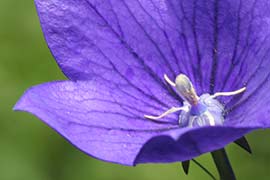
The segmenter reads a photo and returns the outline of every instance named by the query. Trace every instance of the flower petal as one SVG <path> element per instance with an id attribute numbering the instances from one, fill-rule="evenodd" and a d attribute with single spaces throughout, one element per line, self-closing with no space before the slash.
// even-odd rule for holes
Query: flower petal
<path id="1" fill-rule="evenodd" d="M 50 48 L 64 73 L 71 79 L 91 79 L 95 74 L 106 73 L 111 76 L 119 74 L 125 75 L 128 80 L 141 79 L 142 76 L 152 78 L 160 82 L 165 72 L 172 78 L 181 72 L 185 73 L 193 80 L 200 92 L 218 91 L 237 88 L 242 86 L 252 78 L 255 79 L 254 74 L 264 74 L 265 66 L 269 66 L 269 43 L 269 23 L 270 14 L 268 10 L 270 5 L 268 0 L 248 0 L 244 2 L 240 0 L 231 1 L 225 0 L 220 1 L 188 0 L 174 0 L 170 1 L 164 0 L 137 0 L 133 1 L 121 0 L 104 0 L 100 1 L 90 0 L 69 1 L 65 0 L 36 0 L 37 7 L 44 33 Z"/>
<path id="2" fill-rule="evenodd" d="M 267 108 L 270 98 L 267 91 L 269 87 L 270 29 L 270 2 L 266 0 L 236 0 L 232 1 L 224 0 L 217 1 L 191 0 L 136 0 L 132 1 L 124 0 L 35 0 L 46 39 L 50 48 L 62 70 L 72 80 L 95 80 L 90 82 L 69 83 L 74 87 L 88 90 L 88 86 L 100 88 L 103 93 L 99 97 L 106 101 L 114 94 L 113 105 L 108 102 L 103 106 L 93 100 L 85 102 L 97 105 L 95 110 L 99 111 L 106 107 L 106 113 L 101 114 L 91 113 L 87 114 L 92 117 L 84 116 L 87 111 L 93 111 L 92 107 L 81 105 L 75 97 L 74 90 L 67 96 L 62 96 L 63 91 L 54 88 L 40 87 L 30 90 L 18 104 L 16 108 L 31 112 L 40 117 L 74 144 L 90 154 L 108 161 L 118 162 L 129 165 L 134 161 L 135 155 L 139 153 L 135 163 L 150 162 L 169 162 L 195 156 L 201 153 L 220 148 L 255 128 L 269 127 L 268 116 L 269 112 Z M 162 132 L 163 136 L 158 131 L 165 126 L 148 122 L 141 122 L 143 114 L 159 114 L 170 107 L 179 105 L 177 101 L 169 95 L 175 95 L 173 91 L 164 83 L 163 74 L 168 74 L 172 79 L 181 72 L 187 74 L 193 82 L 199 94 L 204 92 L 231 91 L 246 86 L 247 90 L 244 95 L 221 99 L 231 111 L 226 118 L 226 126 L 236 126 L 235 128 L 225 127 L 212 127 L 194 129 L 189 132 L 186 128 Z M 81 129 L 87 131 L 86 139 L 91 138 L 99 138 L 90 133 L 93 129 L 88 127 L 81 128 L 81 121 L 85 122 L 85 118 L 91 127 L 97 125 L 98 132 L 101 125 L 114 131 L 112 138 L 123 138 L 122 130 L 126 128 L 133 130 L 138 138 L 143 137 L 139 140 L 139 145 L 131 151 L 125 151 L 120 161 L 113 153 L 106 153 L 101 149 L 100 138 L 93 146 L 101 152 L 93 152 L 91 143 L 96 141 L 92 139 L 89 144 L 83 142 L 77 143 L 83 137 L 68 134 L 73 131 L 80 133 Z M 35 89 L 40 89 L 51 95 L 55 94 L 63 99 L 54 106 L 57 99 L 52 98 L 48 100 Z M 155 130 L 142 136 L 136 133 L 143 128 Z M 97 94 L 92 96 L 83 91 L 77 94 L 80 100 L 82 94 L 95 99 Z M 59 119 L 65 124 L 70 121 L 72 125 L 53 124 L 55 119 Z M 137 109 L 127 105 L 132 103 L 137 105 L 137 101 L 144 105 Z M 117 90 L 104 96 L 105 87 Z M 184 153 L 177 154 L 186 145 L 188 152 L 193 151 L 188 155 Z M 104 119 L 113 119 L 112 124 L 102 123 Z M 190 144 L 190 136 L 195 136 L 194 145 Z M 165 120 L 169 123 L 175 123 L 172 119 L 173 115 Z M 134 101 L 122 100 L 121 96 L 130 98 Z M 147 145 L 139 152 L 144 143 L 150 139 Z M 56 111 L 61 103 L 64 110 Z M 207 133 L 213 133 L 214 137 L 208 138 Z M 106 85 L 98 85 L 97 82 L 106 82 Z M 224 141 L 218 137 L 223 137 L 221 131 L 224 135 Z M 69 116 L 70 112 L 77 117 Z M 110 139 L 110 135 L 102 137 Z M 158 149 L 156 153 L 152 153 L 154 149 Z M 102 119 L 102 115 L 109 116 Z M 131 137 L 126 141 L 132 141 Z M 116 144 L 118 151 L 120 146 Z M 127 145 L 125 141 L 122 146 Z M 47 92 L 47 88 L 52 92 Z M 193 149 L 199 147 L 197 151 Z"/>
<path id="3" fill-rule="evenodd" d="M 143 91 L 149 95 L 154 96 L 161 101 L 159 94 L 169 94 L 168 89 L 170 89 L 163 79 L 163 75 L 167 73 L 170 77 L 174 77 L 180 72 L 178 63 L 178 59 L 174 53 L 176 53 L 170 42 L 169 36 L 167 32 L 163 30 L 164 23 L 162 21 L 161 14 L 156 8 L 160 9 L 162 7 L 166 8 L 166 4 L 162 5 L 149 1 L 143 1 L 105 0 L 101 1 L 93 0 L 35 0 L 38 11 L 42 27 L 48 44 L 56 60 L 64 73 L 72 80 L 87 80 L 101 77 L 122 83 L 128 82 Z M 179 98 L 172 90 L 171 92 L 174 96 Z M 164 8 L 164 12 L 168 11 Z"/>
<path id="4" fill-rule="evenodd" d="M 37 116 L 63 136 L 74 145 L 86 153 L 96 158 L 107 161 L 127 165 L 134 165 L 139 163 L 158 162 L 169 162 L 182 161 L 193 158 L 203 153 L 218 149 L 235 140 L 257 127 L 214 127 L 192 128 L 180 128 L 176 125 L 169 123 L 163 124 L 153 122 L 143 118 L 143 114 L 153 110 L 155 105 L 152 101 L 147 102 L 146 99 L 141 100 L 124 94 L 120 91 L 112 90 L 107 83 L 106 86 L 93 81 L 71 82 L 73 81 L 64 81 L 58 82 L 48 83 L 34 87 L 27 91 L 21 99 L 16 105 L 14 109 L 17 110 L 29 112 Z"/>
<path id="5" fill-rule="evenodd" d="M 209 126 L 207 127 L 201 127 L 197 128 L 185 129 L 185 131 L 175 130 L 170 131 L 158 136 L 151 138 L 143 147 L 138 155 L 135 160 L 135 164 L 152 162 L 157 163 L 163 163 L 189 160 L 200 155 L 204 153 L 211 152 L 215 150 L 220 149 L 224 147 L 231 142 L 243 136 L 253 130 L 260 127 L 233 127 Z"/>
<path id="6" fill-rule="evenodd" d="M 103 82 L 102 84 L 92 81 L 73 82 L 71 81 L 58 82 L 48 83 L 29 89 L 13 109 L 30 112 L 40 118 L 46 123 L 65 137 L 72 143 L 87 153 L 99 158 L 109 161 L 122 163 L 131 165 L 138 151 L 147 139 L 165 130 L 178 128 L 178 125 L 169 120 L 169 116 L 167 122 L 161 123 L 155 122 L 144 118 L 144 115 L 155 111 L 159 112 L 163 110 L 152 100 L 139 94 L 133 96 L 131 92 L 125 92 L 121 89 L 117 89 L 114 85 L 109 82 Z M 121 152 L 123 147 L 126 152 Z M 170 119 L 176 119 L 176 116 Z"/>
<path id="7" fill-rule="evenodd" d="M 229 112 L 226 118 L 227 125 L 234 126 L 258 126 L 266 128 L 270 128 L 270 120 L 269 116 L 270 112 L 270 92 L 269 94 L 270 85 L 269 80 L 270 82 L 270 77 L 268 77 L 264 79 L 264 80 L 259 86 L 254 89 L 251 86 L 249 91 L 255 91 L 252 93 L 248 92 L 242 96 L 233 100 L 227 105 L 229 108 Z M 232 102 L 235 101 L 236 103 Z"/>
<path id="8" fill-rule="evenodd" d="M 248 91 L 245 94 L 251 95 L 269 76 L 270 60 L 270 11 L 269 13 L 270 3 L 268 0 L 245 0 L 247 1 L 237 0 L 232 1 L 226 0 L 215 0 L 211 1 L 199 0 L 173 0 L 171 1 L 166 1 L 175 17 L 176 17 L 175 28 L 186 40 L 186 49 L 179 45 L 179 50 L 183 55 L 185 51 L 190 52 L 192 58 L 179 60 L 192 64 L 195 70 L 195 78 L 192 79 L 199 92 L 208 92 L 212 94 L 219 91 L 232 91 L 247 86 Z M 232 98 L 224 98 L 225 104 Z M 184 45 L 184 40 L 179 43 Z"/>
<path id="9" fill-rule="evenodd" d="M 179 72 L 177 66 L 170 61 L 171 57 L 170 49 L 165 46 L 170 42 L 163 35 L 164 32 L 158 21 L 163 21 L 156 19 L 161 14 L 155 14 L 155 18 L 151 16 L 154 13 L 158 13 L 155 8 L 162 8 L 154 6 L 158 4 L 148 1 L 126 1 L 122 0 L 118 1 L 105 0 L 101 1 L 91 0 L 79 0 L 75 1 L 59 0 L 35 0 L 44 33 L 50 48 L 55 56 L 57 61 L 66 75 L 72 79 L 91 79 L 97 72 L 112 71 L 118 70 L 122 74 L 132 78 L 141 73 L 136 71 L 148 71 L 145 73 L 151 76 L 157 74 L 162 78 L 164 73 L 174 73 Z"/>

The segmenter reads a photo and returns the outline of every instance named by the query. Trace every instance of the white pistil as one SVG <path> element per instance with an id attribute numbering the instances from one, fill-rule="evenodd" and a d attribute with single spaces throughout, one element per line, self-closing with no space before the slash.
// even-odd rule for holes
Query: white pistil
<path id="1" fill-rule="evenodd" d="M 186 116 L 181 116 L 183 119 L 180 118 L 179 121 L 183 120 L 186 118 L 184 117 L 191 118 L 187 120 L 189 120 L 189 125 L 193 126 L 192 125 L 194 120 L 195 117 L 195 119 L 199 118 L 200 119 L 208 122 L 210 126 L 215 126 L 216 124 L 216 120 L 221 119 L 223 119 L 222 114 L 222 108 L 220 104 L 217 100 L 213 99 L 220 96 L 231 96 L 243 93 L 246 89 L 246 87 L 244 87 L 238 90 L 230 92 L 218 92 L 213 95 L 205 95 L 200 96 L 205 98 L 199 99 L 201 98 L 197 96 L 196 92 L 190 80 L 186 75 L 182 74 L 178 75 L 175 80 L 175 82 L 171 81 L 168 76 L 164 73 L 164 78 L 167 83 L 174 87 L 177 92 L 184 100 L 184 106 L 182 107 L 173 107 L 165 112 L 158 116 L 144 115 L 145 118 L 153 120 L 157 120 L 162 118 L 168 115 L 179 111 L 183 111 L 187 113 Z M 205 107 L 207 109 L 202 111 L 197 114 L 197 110 L 193 115 L 194 112 L 190 109 L 195 108 L 201 108 L 201 106 Z M 210 106 L 204 101 L 206 96 L 208 101 L 212 101 L 210 102 L 215 103 Z M 218 112 L 219 116 L 220 115 L 218 119 L 216 113 L 214 112 Z M 214 108 L 212 107 L 216 108 L 218 109 L 212 109 Z M 197 109 L 200 110 L 202 109 Z M 190 117 L 189 116 L 190 113 Z"/>
<path id="2" fill-rule="evenodd" d="M 195 105 L 198 104 L 199 98 L 193 86 L 193 85 L 190 80 L 186 75 L 182 74 L 181 74 L 177 76 L 175 80 L 176 88 L 176 90 L 181 97 L 191 105 Z"/>

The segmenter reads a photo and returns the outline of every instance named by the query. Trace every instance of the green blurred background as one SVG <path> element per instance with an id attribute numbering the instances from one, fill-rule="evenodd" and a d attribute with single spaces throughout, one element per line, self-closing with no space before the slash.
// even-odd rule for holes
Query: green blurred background
<path id="1" fill-rule="evenodd" d="M 102 162 L 89 157 L 75 148 L 51 129 L 36 118 L 29 114 L 12 111 L 12 107 L 27 88 L 34 85 L 49 81 L 57 80 L 65 78 L 57 66 L 49 51 L 44 40 L 35 10 L 33 0 L 0 0 L 0 180 L 76 180 L 115 179 L 120 180 L 133 179 L 148 180 L 181 179 L 185 180 L 200 179 L 210 179 L 207 175 L 192 163 L 189 176 L 184 175 L 180 163 L 168 164 L 157 164 L 139 165 L 136 167 L 128 167 Z M 241 179 L 270 179 L 270 130 L 254 132 L 247 136 L 253 149 L 253 155 L 250 156 L 235 145 L 229 145 L 227 149 L 233 166 L 237 176 Z M 197 159 L 215 173 L 216 171 L 210 155 L 206 154 Z"/>

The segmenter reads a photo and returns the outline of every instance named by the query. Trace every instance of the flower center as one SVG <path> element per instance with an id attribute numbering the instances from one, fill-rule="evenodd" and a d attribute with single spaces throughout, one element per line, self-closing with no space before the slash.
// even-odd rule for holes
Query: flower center
<path id="1" fill-rule="evenodd" d="M 182 110 L 179 116 L 179 124 L 182 128 L 187 126 L 191 127 L 202 126 L 208 126 L 206 125 L 212 126 L 219 125 L 223 125 L 224 121 L 224 107 L 218 100 L 214 99 L 208 94 L 204 94 L 199 97 L 199 101 L 196 105 L 192 105 L 190 104 L 186 101 L 184 101 L 184 107 L 186 106 L 187 111 Z"/>
<path id="2" fill-rule="evenodd" d="M 167 75 L 163 75 L 167 83 L 174 87 L 176 91 L 184 101 L 182 107 L 173 107 L 159 116 L 153 116 L 145 115 L 144 117 L 149 119 L 154 120 L 160 119 L 172 113 L 179 111 L 181 111 L 179 118 L 179 126 L 184 127 L 208 126 L 223 125 L 224 121 L 224 107 L 218 100 L 214 99 L 219 96 L 230 96 L 239 94 L 244 92 L 247 89 L 244 87 L 238 90 L 230 92 L 218 92 L 213 95 L 207 94 L 203 94 L 200 96 L 198 96 L 189 78 L 185 74 L 181 74 L 176 77 L 175 82 L 174 82 L 169 79 Z"/>

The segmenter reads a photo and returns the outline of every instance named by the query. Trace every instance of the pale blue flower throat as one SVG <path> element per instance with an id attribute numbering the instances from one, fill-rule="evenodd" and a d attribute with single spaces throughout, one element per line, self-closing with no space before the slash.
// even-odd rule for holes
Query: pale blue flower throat
<path id="1" fill-rule="evenodd" d="M 203 94 L 200 96 L 198 96 L 189 78 L 185 74 L 181 74 L 176 77 L 175 82 L 171 81 L 165 73 L 164 78 L 168 84 L 174 87 L 176 91 L 181 97 L 184 101 L 182 107 L 173 107 L 167 111 L 158 116 L 154 116 L 146 115 L 143 117 L 153 120 L 157 120 L 162 118 L 172 113 L 176 112 L 181 111 L 179 118 L 179 126 L 184 127 L 208 126 L 223 125 L 224 121 L 224 107 L 218 100 L 214 99 L 219 96 L 229 96 L 236 95 L 242 93 L 246 90 L 246 86 L 238 90 L 230 92 L 218 92 L 213 95 L 207 94 Z"/>

